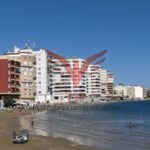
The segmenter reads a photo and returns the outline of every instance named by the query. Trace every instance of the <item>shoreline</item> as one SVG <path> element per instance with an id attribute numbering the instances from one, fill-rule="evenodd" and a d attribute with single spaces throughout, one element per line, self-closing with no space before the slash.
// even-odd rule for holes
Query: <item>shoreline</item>
<path id="1" fill-rule="evenodd" d="M 7 150 L 27 150 L 25 149 L 32 150 L 98 150 L 98 149 L 91 147 L 83 145 L 80 145 L 70 141 L 64 138 L 58 138 L 60 137 L 54 138 L 56 137 L 43 136 L 35 134 L 33 126 L 32 128 L 29 120 L 26 119 L 32 117 L 32 115 L 33 111 L 27 110 L 23 110 L 25 111 L 17 112 L 0 112 L 0 118 L 1 122 L 0 127 L 0 145 L 2 149 Z M 17 131 L 17 133 L 25 127 L 25 123 L 27 123 L 31 128 L 29 129 L 29 142 L 25 144 L 13 144 L 12 141 L 12 131 Z M 39 113 L 39 111 L 34 111 L 34 113 Z M 23 118 L 23 122 L 21 124 L 20 120 L 22 120 Z"/>

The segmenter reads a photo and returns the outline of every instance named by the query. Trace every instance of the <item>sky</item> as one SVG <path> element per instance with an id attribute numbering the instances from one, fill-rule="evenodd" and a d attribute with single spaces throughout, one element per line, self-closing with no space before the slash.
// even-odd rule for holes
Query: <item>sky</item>
<path id="1" fill-rule="evenodd" d="M 107 48 L 106 60 L 102 65 L 102 67 L 107 69 L 114 74 L 115 80 L 115 84 L 123 83 L 129 85 L 141 85 L 150 88 L 150 71 L 149 67 L 150 63 L 150 0 L 0 0 L 0 54 L 12 50 L 15 45 L 23 49 L 25 43 L 30 39 L 30 43 L 35 42 L 36 44 L 36 48 L 45 48 L 66 57 L 71 57 L 73 56 L 82 58 L 86 58 Z"/>

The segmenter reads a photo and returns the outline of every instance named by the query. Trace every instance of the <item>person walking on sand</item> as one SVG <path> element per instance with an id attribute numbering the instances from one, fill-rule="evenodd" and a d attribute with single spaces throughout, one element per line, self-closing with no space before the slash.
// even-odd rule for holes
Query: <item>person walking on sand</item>
<path id="1" fill-rule="evenodd" d="M 34 118 L 32 116 L 31 121 L 31 126 L 34 126 Z"/>

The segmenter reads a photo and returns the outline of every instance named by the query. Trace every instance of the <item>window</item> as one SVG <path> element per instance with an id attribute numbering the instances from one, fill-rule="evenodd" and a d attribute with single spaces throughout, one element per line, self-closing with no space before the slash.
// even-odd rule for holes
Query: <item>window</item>
<path id="1" fill-rule="evenodd" d="M 27 61 L 24 61 L 23 64 L 26 65 L 27 65 Z"/>
<path id="2" fill-rule="evenodd" d="M 36 77 L 33 77 L 33 80 L 36 80 Z"/>
<path id="3" fill-rule="evenodd" d="M 30 67 L 32 64 L 32 62 L 29 62 Z"/>
<path id="4" fill-rule="evenodd" d="M 55 96 L 54 99 L 58 100 L 58 96 Z"/>

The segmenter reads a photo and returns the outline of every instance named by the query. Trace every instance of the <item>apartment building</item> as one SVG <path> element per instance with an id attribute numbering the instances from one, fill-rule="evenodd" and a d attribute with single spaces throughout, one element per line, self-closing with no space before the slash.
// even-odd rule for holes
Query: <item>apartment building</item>
<path id="1" fill-rule="evenodd" d="M 111 97 L 114 95 L 114 88 L 113 90 L 114 84 L 114 74 L 110 72 L 107 72 L 107 86 L 108 96 Z"/>
<path id="2" fill-rule="evenodd" d="M 119 97 L 121 97 L 125 99 L 144 99 L 144 93 L 145 95 L 144 91 L 144 88 L 140 86 L 130 86 L 120 85 L 116 85 L 114 88 L 114 96 Z"/>
<path id="3" fill-rule="evenodd" d="M 28 102 L 33 101 L 35 100 L 36 92 L 36 66 L 35 68 L 36 63 L 36 59 L 34 53 L 33 55 L 33 50 L 29 48 L 28 47 L 23 49 L 18 49 L 20 48 L 15 47 L 13 52 L 8 52 L 8 54 L 9 58 L 14 60 L 20 62 L 20 66 L 21 70 L 20 73 L 20 82 L 21 86 L 20 89 L 21 93 L 20 100 L 26 101 Z"/>
<path id="4" fill-rule="evenodd" d="M 86 72 L 85 70 L 84 72 L 85 68 L 82 68 L 84 63 L 85 63 L 85 60 L 84 59 L 74 58 L 68 58 L 67 60 L 70 65 L 72 69 L 72 75 L 71 90 L 70 100 L 76 100 L 74 101 L 83 100 L 86 96 L 87 91 L 86 86 Z"/>
<path id="5" fill-rule="evenodd" d="M 128 93 L 126 86 L 122 84 L 114 86 L 114 96 L 119 97 L 127 97 L 127 93 Z"/>
<path id="6" fill-rule="evenodd" d="M 100 75 L 100 66 L 98 65 L 91 65 L 93 64 L 89 65 L 86 75 L 87 81 L 87 96 L 90 97 L 100 97 L 101 95 L 101 91 L 100 86 L 101 88 Z"/>
<path id="7" fill-rule="evenodd" d="M 48 56 L 47 51 L 43 49 L 41 49 L 37 51 L 32 52 L 35 54 L 36 60 L 36 94 L 35 101 L 38 102 L 42 103 L 43 102 L 49 102 L 51 99 L 51 94 L 52 96 L 51 89 L 51 82 L 50 84 L 51 75 L 49 71 L 49 70 L 51 66 L 50 59 L 51 61 L 51 56 Z"/>
<path id="8" fill-rule="evenodd" d="M 135 90 L 133 86 L 126 86 L 126 92 L 127 90 L 125 97 L 127 99 L 135 99 Z"/>
<path id="9" fill-rule="evenodd" d="M 141 86 L 134 86 L 134 89 L 135 99 L 144 99 L 144 88 Z"/>
<path id="10" fill-rule="evenodd" d="M 51 78 L 52 96 L 52 100 L 56 102 L 70 102 L 74 101 L 83 100 L 86 96 L 86 76 L 82 71 L 84 70 L 80 70 L 80 69 L 85 61 L 86 60 L 75 58 L 68 58 L 66 59 L 66 63 L 61 64 L 63 63 L 59 60 L 54 58 L 50 61 L 51 65 Z M 71 72 L 71 74 L 68 73 L 66 69 L 66 67 L 69 67 Z"/>
<path id="11" fill-rule="evenodd" d="M 101 96 L 104 97 L 112 97 L 114 94 L 114 89 L 113 88 L 114 84 L 114 80 L 113 76 L 115 76 L 113 74 L 109 72 L 105 69 L 100 68 L 100 76 L 101 88 L 100 86 L 101 92 Z"/>
<path id="12" fill-rule="evenodd" d="M 6 96 L 10 96 L 14 98 L 19 99 L 20 95 L 20 62 L 9 59 L 7 56 L 1 56 L 0 59 L 0 71 L 1 69 L 0 78 L 0 99 L 2 99 Z"/>
<path id="13" fill-rule="evenodd" d="M 51 57 L 49 61 L 50 74 L 47 76 L 51 77 L 49 79 L 50 87 L 52 91 L 52 96 L 51 100 L 55 102 L 61 102 L 78 101 L 83 100 L 87 97 L 100 97 L 103 91 L 102 95 L 105 97 L 112 97 L 114 92 L 113 89 L 113 85 L 114 81 L 113 78 L 113 74 L 104 69 L 101 69 L 99 65 L 94 65 L 90 64 L 88 67 L 83 65 L 84 63 L 85 65 L 85 60 L 77 58 L 66 58 L 66 62 L 62 63 L 63 62 L 58 59 L 56 59 L 51 56 Z M 66 68 L 69 67 L 71 72 L 70 75 L 68 72 Z M 82 67 L 87 67 L 87 70 Z M 101 85 L 102 83 L 102 87 L 101 89 Z"/>

